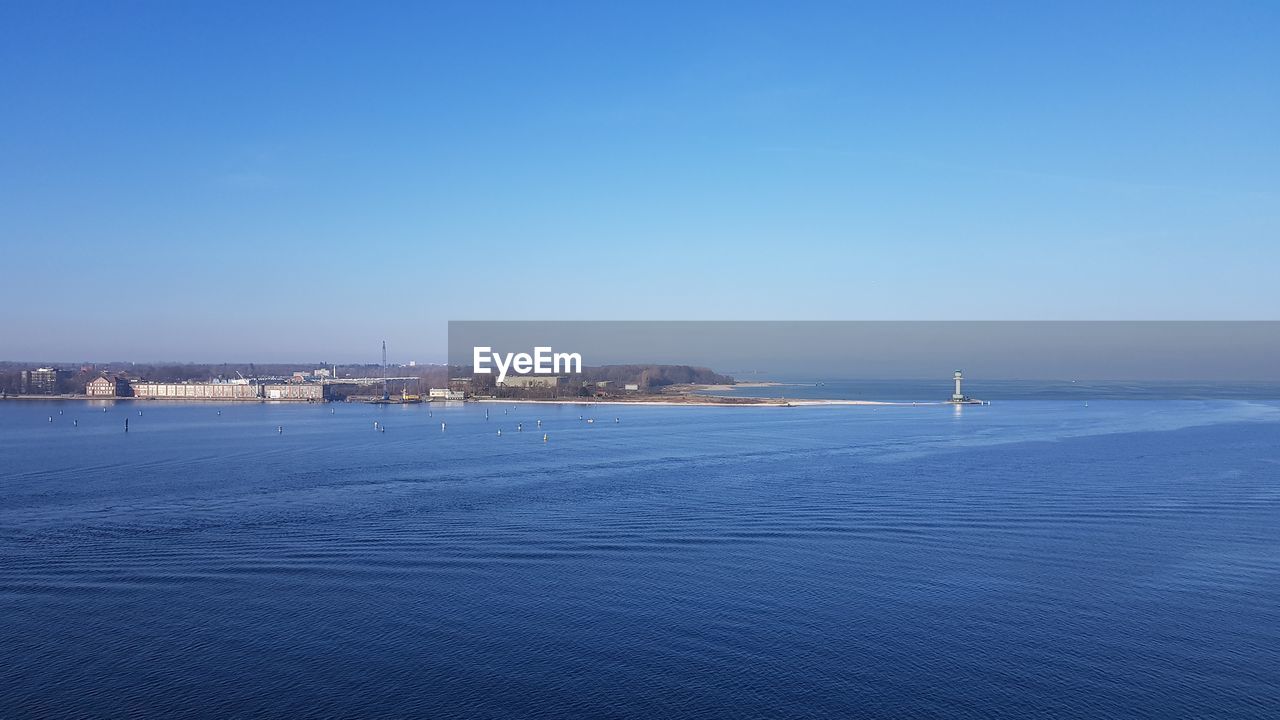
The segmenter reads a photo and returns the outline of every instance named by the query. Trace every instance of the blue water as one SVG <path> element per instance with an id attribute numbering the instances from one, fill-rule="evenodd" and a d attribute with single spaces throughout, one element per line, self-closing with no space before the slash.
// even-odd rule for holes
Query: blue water
<path id="1" fill-rule="evenodd" d="M 0 402 L 0 717 L 134 716 L 521 717 L 1032 717 L 1265 718 L 1280 709 L 1280 403 L 1225 401 L 1011 401 L 988 406 L 734 408 L 492 405 L 448 408 L 306 405 L 120 403 Z"/>

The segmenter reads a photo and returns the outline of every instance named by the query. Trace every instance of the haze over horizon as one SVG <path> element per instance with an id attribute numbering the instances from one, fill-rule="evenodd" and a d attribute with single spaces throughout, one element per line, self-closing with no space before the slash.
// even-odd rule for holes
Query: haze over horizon
<path id="1" fill-rule="evenodd" d="M 2 359 L 377 362 L 383 338 L 396 362 L 443 362 L 447 321 L 463 319 L 759 320 L 914 319 L 1273 319 L 1280 304 L 1280 132 L 1280 5 L 1265 3 L 1078 3 L 1060 7 L 927 5 L 912 13 L 838 3 L 773 6 L 756 3 L 487 5 L 141 4 L 6 4 L 0 11 L 0 240 L 5 250 L 0 302 L 10 309 L 0 341 Z"/>

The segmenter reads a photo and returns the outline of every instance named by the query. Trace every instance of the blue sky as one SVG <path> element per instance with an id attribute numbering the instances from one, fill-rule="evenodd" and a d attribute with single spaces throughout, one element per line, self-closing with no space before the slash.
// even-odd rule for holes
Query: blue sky
<path id="1" fill-rule="evenodd" d="M 396 360 L 442 360 L 448 319 L 1275 319 L 1280 293 L 1280 4 L 1272 3 L 514 3 L 6 3 L 0 7 L 0 300 L 6 308 L 0 359 L 375 360 L 385 337 Z"/>

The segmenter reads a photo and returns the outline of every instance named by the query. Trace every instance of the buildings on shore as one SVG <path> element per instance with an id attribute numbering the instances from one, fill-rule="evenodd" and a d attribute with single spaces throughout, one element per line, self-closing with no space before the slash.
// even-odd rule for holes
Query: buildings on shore
<path id="1" fill-rule="evenodd" d="M 268 400 L 297 400 L 313 402 L 325 400 L 325 386 L 321 383 L 274 383 L 257 386 L 261 389 L 262 398 Z"/>
<path id="2" fill-rule="evenodd" d="M 85 394 L 93 398 L 129 397 L 141 399 L 210 400 L 286 400 L 315 402 L 327 399 L 323 383 L 257 383 L 239 379 L 227 381 L 201 382 L 167 382 L 129 381 L 119 377 L 103 375 L 87 383 Z"/>
<path id="3" fill-rule="evenodd" d="M 257 400 L 262 398 L 261 386 L 244 381 L 222 382 L 130 382 L 130 396 L 142 399 L 189 399 L 212 400 Z"/>
<path id="4" fill-rule="evenodd" d="M 104 374 L 87 383 L 85 393 L 89 397 L 95 398 L 126 397 L 132 395 L 130 384 L 128 379 L 118 375 Z"/>
<path id="5" fill-rule="evenodd" d="M 508 375 L 496 385 L 508 388 L 529 388 L 556 389 L 564 387 L 567 383 L 567 378 L 562 376 L 544 375 Z"/>
<path id="6" fill-rule="evenodd" d="M 22 370 L 20 376 L 20 392 L 24 394 L 42 395 L 47 394 L 51 395 L 56 393 L 59 379 L 70 375 L 65 371 L 50 367 L 27 370 Z"/>
<path id="7" fill-rule="evenodd" d="M 336 380 L 330 377 L 328 372 L 305 373 L 306 378 L 238 379 L 202 381 L 154 381 L 134 379 L 108 373 L 103 373 L 84 384 L 84 395 L 90 398 L 128 398 L 154 400 L 277 401 L 320 402 L 334 400 L 368 400 L 363 396 L 352 395 L 345 391 L 353 387 L 374 386 L 382 381 L 378 378 L 367 378 Z M 449 388 L 439 388 L 430 390 L 430 400 L 464 400 L 466 395 L 465 391 Z M 403 401 L 419 401 L 417 394 L 411 395 L 406 388 L 399 394 Z"/>

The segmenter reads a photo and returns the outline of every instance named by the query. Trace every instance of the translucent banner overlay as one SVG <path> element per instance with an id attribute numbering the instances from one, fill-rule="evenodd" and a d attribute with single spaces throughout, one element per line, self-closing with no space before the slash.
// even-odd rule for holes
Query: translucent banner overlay
<path id="1" fill-rule="evenodd" d="M 704 368 L 742 384 L 761 382 L 795 383 L 792 394 L 863 394 L 870 399 L 920 400 L 950 389 L 953 373 L 961 369 L 969 389 L 987 399 L 1022 397 L 1224 398 L 1280 399 L 1280 321 L 1056 321 L 1036 322 L 974 321 L 956 322 L 786 321 L 455 321 L 449 323 L 449 363 L 458 375 L 472 376 L 478 347 L 492 378 L 504 361 L 510 377 L 551 374 L 572 382 L 578 374 L 542 365 L 540 374 L 519 356 L 576 355 L 586 369 L 613 366 L 664 366 L 664 377 L 681 378 L 673 367 Z M 711 388 L 708 392 L 758 396 L 783 390 L 744 388 Z M 596 372 L 590 377 L 614 377 Z"/>

